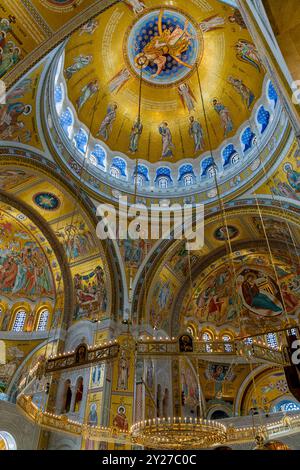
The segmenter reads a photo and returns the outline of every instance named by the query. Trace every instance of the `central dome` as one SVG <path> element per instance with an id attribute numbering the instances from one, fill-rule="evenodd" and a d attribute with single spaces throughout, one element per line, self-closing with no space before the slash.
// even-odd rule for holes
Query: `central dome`
<path id="1" fill-rule="evenodd" d="M 262 171 L 261 161 L 275 159 L 276 145 L 266 149 L 271 139 L 281 140 L 286 127 L 284 116 L 280 122 L 280 106 L 277 93 L 266 73 L 255 45 L 238 10 L 218 0 L 210 0 L 209 9 L 204 9 L 199 2 L 189 2 L 188 7 L 184 0 L 165 1 L 149 0 L 136 3 L 140 6 L 136 11 L 125 2 L 117 3 L 74 33 L 53 63 L 52 95 L 55 102 L 51 109 L 56 111 L 54 118 L 64 135 L 53 138 L 56 143 L 60 139 L 65 146 L 67 136 L 69 157 L 63 156 L 72 172 L 78 175 L 82 164 L 84 168 L 79 177 L 94 190 L 106 191 L 101 182 L 108 183 L 112 191 L 119 190 L 149 198 L 156 194 L 160 197 L 187 197 L 189 201 L 201 202 L 214 201 L 218 195 L 213 177 L 216 171 L 221 195 L 227 195 L 240 189 L 247 190 L 252 180 Z"/>
<path id="2" fill-rule="evenodd" d="M 231 20 L 237 10 L 216 0 L 212 0 L 209 15 L 195 2 L 188 5 L 182 0 L 174 0 L 171 7 L 155 0 L 149 0 L 139 15 L 135 15 L 126 4 L 118 4 L 101 14 L 101 22 L 106 28 L 96 28 L 92 35 L 80 31 L 72 36 L 65 50 L 64 74 L 67 82 L 68 96 L 81 122 L 112 151 L 121 153 L 131 158 L 153 163 L 161 161 L 173 164 L 184 159 L 196 159 L 209 150 L 209 139 L 213 149 L 217 149 L 224 141 L 236 135 L 245 121 L 249 120 L 256 102 L 262 95 L 265 72 L 256 49 L 246 27 L 242 22 L 233 24 Z M 140 110 L 142 129 L 135 129 L 140 133 L 133 146 L 131 140 Z M 164 149 L 161 128 L 162 122 L 170 137 L 169 149 Z M 203 103 L 207 116 L 209 136 L 207 134 Z M 199 126 L 203 137 L 193 135 Z M 202 93 L 201 95 L 197 71 L 197 63 Z M 143 78 L 140 90 L 140 74 Z"/>
<path id="3" fill-rule="evenodd" d="M 171 9 L 159 9 L 146 14 L 141 18 L 139 18 L 133 26 L 129 28 L 125 42 L 124 51 L 127 47 L 127 56 L 131 69 L 141 77 L 140 69 L 142 68 L 142 78 L 149 83 L 158 86 L 166 86 L 176 84 L 187 78 L 194 68 L 198 61 L 203 48 L 202 43 L 202 36 L 199 29 L 187 15 Z"/>

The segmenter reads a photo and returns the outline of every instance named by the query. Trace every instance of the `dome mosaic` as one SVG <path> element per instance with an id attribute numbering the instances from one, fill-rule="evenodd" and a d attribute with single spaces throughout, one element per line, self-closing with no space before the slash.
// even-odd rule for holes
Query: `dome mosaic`
<path id="1" fill-rule="evenodd" d="M 51 85 L 54 102 L 51 106 L 56 132 L 55 140 L 59 139 L 74 159 L 62 156 L 71 171 L 77 173 L 82 165 L 81 181 L 98 193 L 102 182 L 106 182 L 114 190 L 136 193 L 146 198 L 167 194 L 174 197 L 187 195 L 197 202 L 210 202 L 216 198 L 215 171 L 222 195 L 245 189 L 263 172 L 262 163 L 272 159 L 275 147 L 266 149 L 270 139 L 279 140 L 285 131 L 286 123 L 281 115 L 277 92 L 266 72 L 239 11 L 234 7 L 217 0 L 210 2 L 209 14 L 194 3 L 187 8 L 182 0 L 173 1 L 171 6 L 162 7 L 158 0 L 150 0 L 135 13 L 127 4 L 119 3 L 102 14 L 100 19 L 93 20 L 71 36 L 54 61 Z M 105 28 L 99 28 L 101 21 Z"/>

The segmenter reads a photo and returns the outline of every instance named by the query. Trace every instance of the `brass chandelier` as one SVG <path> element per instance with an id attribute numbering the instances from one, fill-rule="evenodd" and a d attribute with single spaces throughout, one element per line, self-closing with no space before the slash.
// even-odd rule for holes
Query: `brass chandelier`
<path id="1" fill-rule="evenodd" d="M 132 426 L 131 431 L 132 441 L 137 444 L 147 448 L 156 449 L 176 450 L 185 449 L 197 449 L 206 448 L 225 443 L 226 441 L 226 427 L 222 424 L 216 421 L 207 420 L 198 418 L 185 418 L 172 417 L 168 418 L 158 418 L 145 420 L 137 423 Z"/>

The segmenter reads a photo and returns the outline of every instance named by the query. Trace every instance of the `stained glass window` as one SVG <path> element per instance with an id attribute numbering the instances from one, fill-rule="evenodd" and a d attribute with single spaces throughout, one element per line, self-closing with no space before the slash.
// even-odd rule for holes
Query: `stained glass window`
<path id="1" fill-rule="evenodd" d="M 228 335 L 224 335 L 223 334 L 222 339 L 225 344 L 224 347 L 225 352 L 232 352 L 233 350 L 232 344 L 230 344 L 231 341 L 231 337 Z M 225 343 L 229 343 L 229 344 L 227 344 Z"/>
<path id="2" fill-rule="evenodd" d="M 234 165 L 238 163 L 240 159 L 239 155 L 236 153 L 232 156 L 231 161 L 231 163 Z"/>
<path id="3" fill-rule="evenodd" d="M 278 101 L 278 95 L 276 90 L 272 82 L 270 80 L 268 88 L 268 97 L 274 104 L 274 106 L 275 108 Z"/>
<path id="4" fill-rule="evenodd" d="M 282 400 L 274 406 L 273 411 L 276 412 L 282 412 L 299 411 L 300 409 L 300 403 L 299 403 L 292 401 L 286 400 Z"/>
<path id="5" fill-rule="evenodd" d="M 245 344 L 249 345 L 253 344 L 253 338 L 249 337 L 247 338 L 245 338 L 244 341 Z"/>
<path id="6" fill-rule="evenodd" d="M 165 167 L 160 167 L 156 170 L 156 174 L 155 181 L 156 183 L 157 181 L 159 186 L 159 182 L 162 177 L 166 178 L 168 181 L 168 182 L 172 183 L 173 181 L 171 175 L 171 171 L 169 168 Z"/>
<path id="7" fill-rule="evenodd" d="M 150 181 L 149 176 L 149 172 L 148 168 L 144 165 L 141 165 L 139 164 L 135 167 L 134 172 L 134 176 L 139 175 L 143 178 L 143 181 Z"/>
<path id="8" fill-rule="evenodd" d="M 105 149 L 101 146 L 97 144 L 96 144 L 93 151 L 90 155 L 89 157 L 91 162 L 96 166 L 100 166 L 101 167 L 106 168 L 106 159 L 107 155 Z"/>
<path id="9" fill-rule="evenodd" d="M 216 166 L 212 165 L 214 166 L 210 166 L 207 171 L 207 175 L 209 178 L 213 178 L 215 175 L 217 171 L 216 170 Z"/>
<path id="10" fill-rule="evenodd" d="M 223 167 L 225 167 L 231 163 L 234 164 L 238 162 L 239 160 L 239 156 L 233 144 L 229 144 L 223 149 L 222 153 L 223 163 Z"/>
<path id="11" fill-rule="evenodd" d="M 185 186 L 189 186 L 193 184 L 193 176 L 190 174 L 188 174 L 183 177 L 183 178 Z"/>
<path id="12" fill-rule="evenodd" d="M 202 334 L 202 340 L 206 342 L 210 342 L 212 341 L 212 337 L 210 333 L 206 332 Z M 206 344 L 208 345 L 205 345 L 205 349 L 208 353 L 212 352 L 212 348 L 210 344 Z"/>
<path id="13" fill-rule="evenodd" d="M 0 431 L 0 444 L 2 444 L 2 446 L 0 448 L 2 451 L 4 446 L 4 450 L 17 450 L 17 445 L 15 440 L 13 436 L 9 433 L 5 431 Z"/>
<path id="14" fill-rule="evenodd" d="M 110 171 L 111 176 L 115 177 L 116 178 L 120 178 L 120 173 L 119 169 L 118 169 L 114 167 L 112 167 Z"/>
<path id="15" fill-rule="evenodd" d="M 111 169 L 114 168 L 118 169 L 119 171 L 120 176 L 126 177 L 127 175 L 127 166 L 125 160 L 119 157 L 114 157 L 112 161 Z"/>
<path id="16" fill-rule="evenodd" d="M 61 84 L 57 84 L 54 91 L 54 95 L 55 103 L 57 104 L 62 102 L 63 98 L 63 89 Z"/>
<path id="17" fill-rule="evenodd" d="M 241 137 L 241 142 L 243 143 L 244 147 L 243 151 L 246 152 L 251 149 L 253 145 L 255 142 L 255 135 L 251 129 L 250 127 L 247 127 L 243 133 Z"/>
<path id="18" fill-rule="evenodd" d="M 263 107 L 265 106 L 261 106 L 257 114 L 257 121 L 261 126 L 261 131 L 260 129 L 261 134 L 263 134 L 268 126 L 270 121 L 271 116 L 269 112 Z"/>
<path id="19" fill-rule="evenodd" d="M 39 322 L 37 327 L 37 331 L 44 331 L 48 328 L 47 327 L 49 315 L 49 311 L 46 309 L 40 313 Z"/>
<path id="20" fill-rule="evenodd" d="M 26 319 L 26 311 L 22 309 L 23 310 L 19 310 L 16 314 L 14 324 L 12 330 L 16 332 L 18 332 L 23 331 Z"/>
<path id="21" fill-rule="evenodd" d="M 159 178 L 158 182 L 159 188 L 163 189 L 167 189 L 168 185 L 168 179 L 166 177 L 162 177 L 160 178 Z"/>
<path id="22" fill-rule="evenodd" d="M 266 337 L 268 346 L 271 348 L 276 349 L 278 349 L 278 342 L 277 337 L 275 333 L 268 333 Z"/>
<path id="23" fill-rule="evenodd" d="M 204 159 L 201 163 L 201 176 L 211 176 L 209 175 L 208 174 L 208 170 L 213 171 L 210 169 L 214 169 L 214 164 L 215 166 L 214 160 L 212 157 Z M 214 174 L 213 172 L 213 174 L 212 177 Z"/>
<path id="24" fill-rule="evenodd" d="M 179 169 L 179 176 L 178 180 L 179 182 L 184 181 L 185 186 L 187 186 L 193 184 L 195 176 L 193 168 L 194 167 L 190 164 L 184 164 L 186 165 L 182 165 Z"/>
<path id="25" fill-rule="evenodd" d="M 60 124 L 67 135 L 70 138 L 71 131 L 74 121 L 73 115 L 71 110 L 68 108 L 61 114 L 60 119 Z"/>
<path id="26" fill-rule="evenodd" d="M 282 408 L 283 411 L 291 411 L 300 410 L 300 404 L 297 404 L 293 402 L 289 402 L 289 403 L 284 404 Z"/>
<path id="27" fill-rule="evenodd" d="M 78 133 L 74 136 L 74 140 L 76 148 L 83 154 L 86 152 L 88 141 L 88 134 L 82 129 L 80 129 Z"/>
<path id="28" fill-rule="evenodd" d="M 135 184 L 139 187 L 143 186 L 144 181 L 143 176 L 142 176 L 138 174 L 134 177 L 134 184 Z"/>

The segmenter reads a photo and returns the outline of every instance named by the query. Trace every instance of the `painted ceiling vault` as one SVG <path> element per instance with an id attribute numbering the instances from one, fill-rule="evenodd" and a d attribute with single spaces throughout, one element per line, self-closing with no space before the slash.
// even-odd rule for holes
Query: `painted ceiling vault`
<path id="1" fill-rule="evenodd" d="M 6 302 L 11 303 L 13 299 L 28 300 L 35 302 L 38 298 L 40 301 L 47 300 L 54 304 L 56 286 L 61 278 L 60 269 L 54 253 L 46 239 L 40 232 L 38 228 L 23 214 L 11 207 L 1 203 L 1 212 L 0 216 L 1 226 L 1 246 L 0 251 L 1 263 L 0 285 L 1 299 Z"/>
<path id="2" fill-rule="evenodd" d="M 256 335 L 263 341 L 276 330 L 278 341 L 282 339 L 280 328 L 294 328 L 300 321 L 300 158 L 294 131 L 275 77 L 264 68 L 265 50 L 255 44 L 235 0 L 9 0 L 0 2 L 0 77 L 9 86 L 5 103 L 0 103 L 0 338 L 7 351 L 7 363 L 0 366 L 0 396 L 14 400 L 39 360 L 51 354 L 74 350 L 82 341 L 92 347 L 118 339 L 121 345 L 119 360 L 61 374 L 47 403 L 51 412 L 68 415 L 88 425 L 99 424 L 129 429 L 136 419 L 152 419 L 161 415 L 193 418 L 199 415 L 199 402 L 201 398 L 206 419 L 216 411 L 232 416 L 266 408 L 279 411 L 292 404 L 280 365 L 246 361 L 250 358 L 231 356 L 233 340 Z M 97 208 L 100 203 L 118 204 L 120 196 L 127 196 L 128 206 L 135 202 L 165 210 L 173 203 L 193 205 L 204 204 L 204 243 L 201 249 L 187 251 L 184 240 L 158 238 L 103 240 L 99 238 Z M 187 356 L 139 356 L 138 348 L 130 347 L 130 342 L 175 337 L 188 334 L 203 342 L 223 342 L 220 355 Z M 67 381 L 73 390 L 72 412 L 66 407 Z M 259 400 L 255 400 L 251 374 L 258 376 Z M 97 448 L 91 437 L 79 443 L 84 448 Z M 38 405 L 44 392 L 43 388 L 34 396 Z M 144 376 L 147 387 L 134 379 Z M 39 329 L 42 312 L 48 312 Z"/>

